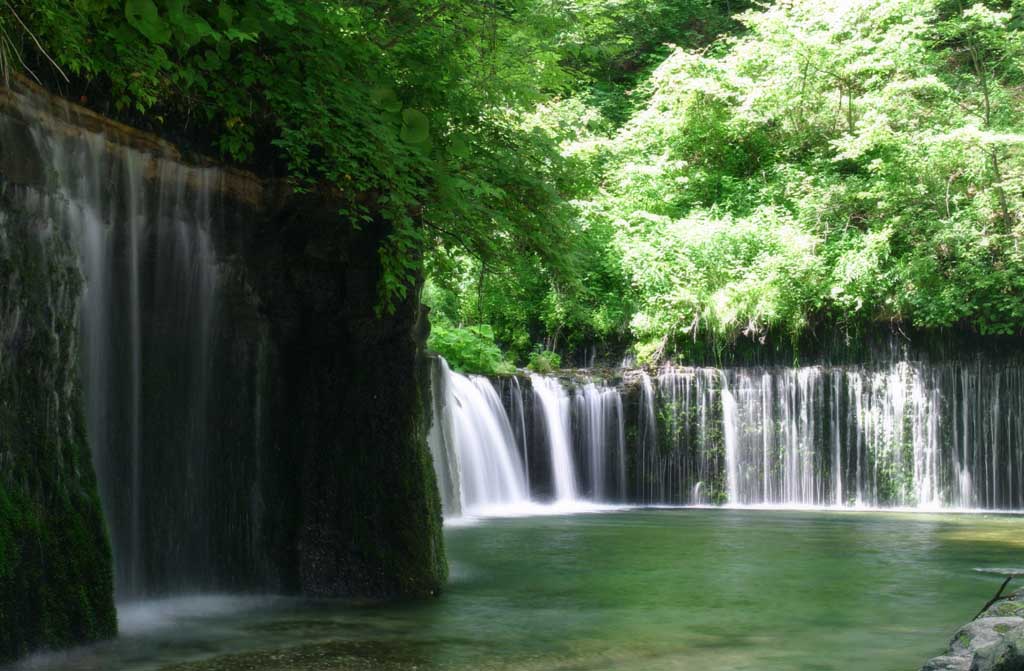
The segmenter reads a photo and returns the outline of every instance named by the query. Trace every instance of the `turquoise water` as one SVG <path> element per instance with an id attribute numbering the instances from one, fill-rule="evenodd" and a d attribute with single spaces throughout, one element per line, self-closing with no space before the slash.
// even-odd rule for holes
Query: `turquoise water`
<path id="1" fill-rule="evenodd" d="M 999 579 L 972 573 L 974 566 L 1024 565 L 1024 518 L 1014 516 L 707 509 L 657 509 L 564 516 L 494 519 L 446 530 L 452 574 L 450 587 L 438 601 L 374 607 L 280 599 L 201 597 L 143 604 L 122 609 L 123 636 L 117 641 L 53 657 L 36 657 L 21 668 L 93 671 L 116 669 L 132 670 L 307 671 L 362 669 L 626 670 L 779 671 L 806 670 L 913 671 L 942 648 L 955 629 L 970 618 L 995 590 Z"/>

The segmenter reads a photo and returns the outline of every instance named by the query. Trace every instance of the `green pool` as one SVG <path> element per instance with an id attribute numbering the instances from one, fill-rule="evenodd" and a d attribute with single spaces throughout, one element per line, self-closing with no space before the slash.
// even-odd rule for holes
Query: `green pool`
<path id="1" fill-rule="evenodd" d="M 656 509 L 490 520 L 446 530 L 452 577 L 448 591 L 437 602 L 382 606 L 275 599 L 200 596 L 126 606 L 120 611 L 124 633 L 117 641 L 65 654 L 32 658 L 22 668 L 97 671 L 101 670 L 344 671 L 348 669 L 569 670 L 913 671 L 942 648 L 953 631 L 972 616 L 997 587 L 998 579 L 973 574 L 973 566 L 1024 565 L 1024 517 L 1011 516 L 709 509 Z"/>

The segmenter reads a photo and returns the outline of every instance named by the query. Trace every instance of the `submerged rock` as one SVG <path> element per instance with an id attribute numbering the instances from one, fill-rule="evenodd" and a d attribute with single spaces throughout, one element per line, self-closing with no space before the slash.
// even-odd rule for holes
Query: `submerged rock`
<path id="1" fill-rule="evenodd" d="M 438 665 L 433 662 L 429 644 L 413 642 L 403 643 L 376 641 L 349 641 L 339 640 L 285 648 L 218 656 L 208 659 L 163 667 L 160 671 L 410 671 L 414 670 L 423 671 L 438 669 Z"/>

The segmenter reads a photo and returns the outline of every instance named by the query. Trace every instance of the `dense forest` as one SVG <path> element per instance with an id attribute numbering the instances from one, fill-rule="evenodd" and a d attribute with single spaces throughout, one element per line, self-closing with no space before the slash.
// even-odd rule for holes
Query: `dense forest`
<path id="1" fill-rule="evenodd" d="M 327 191 L 345 202 L 338 226 L 389 225 L 378 309 L 385 313 L 409 291 L 421 291 L 432 312 L 431 345 L 461 370 L 496 371 L 527 364 L 539 371 L 559 366 L 559 356 L 594 348 L 647 361 L 719 351 L 735 343 L 793 343 L 818 331 L 854 334 L 884 324 L 903 329 L 953 328 L 986 335 L 1024 332 L 1024 122 L 1019 113 L 1024 82 L 1024 3 L 1018 0 L 966 3 L 959 0 L 789 0 L 764 6 L 729 0 L 435 0 L 292 2 L 283 0 L 1 0 L 0 67 L 45 81 L 75 100 L 190 144 L 194 150 L 288 179 L 296 189 Z"/>

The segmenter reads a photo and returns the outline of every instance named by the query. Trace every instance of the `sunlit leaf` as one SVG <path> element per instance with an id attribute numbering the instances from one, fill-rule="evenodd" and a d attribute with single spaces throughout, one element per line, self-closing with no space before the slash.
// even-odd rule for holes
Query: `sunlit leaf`
<path id="1" fill-rule="evenodd" d="M 171 30 L 167 23 L 160 17 L 158 9 L 152 0 L 126 0 L 125 7 L 125 16 L 129 24 L 141 33 L 151 41 L 157 44 L 165 44 L 170 40 Z"/>

